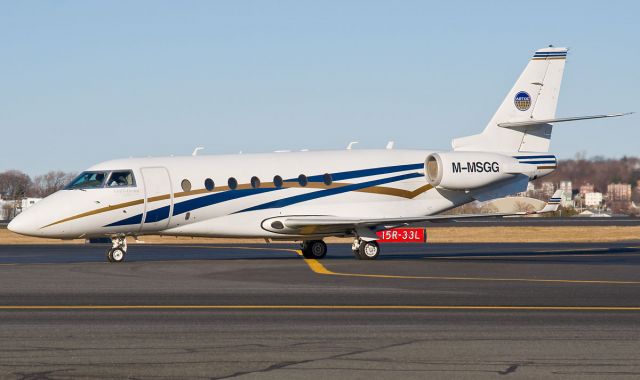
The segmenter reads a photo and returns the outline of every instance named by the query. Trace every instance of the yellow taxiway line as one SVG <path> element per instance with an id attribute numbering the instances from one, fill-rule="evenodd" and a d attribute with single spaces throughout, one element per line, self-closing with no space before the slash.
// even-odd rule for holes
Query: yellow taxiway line
<path id="1" fill-rule="evenodd" d="M 479 305 L 5 305 L 0 307 L 0 311 L 15 310 L 458 310 L 499 311 L 640 311 L 640 306 L 501 306 Z"/>
<path id="2" fill-rule="evenodd" d="M 436 276 L 414 276 L 396 275 L 374 274 L 343 273 L 330 271 L 316 259 L 303 258 L 305 262 L 314 273 L 325 275 L 356 277 L 378 278 L 397 279 L 412 279 L 435 280 L 468 281 L 491 281 L 514 282 L 556 283 L 602 284 L 625 285 L 640 285 L 640 281 L 620 281 L 598 280 L 583 280 L 561 279 L 516 278 L 479 277 Z M 298 255 L 302 256 L 302 251 L 297 250 Z"/>

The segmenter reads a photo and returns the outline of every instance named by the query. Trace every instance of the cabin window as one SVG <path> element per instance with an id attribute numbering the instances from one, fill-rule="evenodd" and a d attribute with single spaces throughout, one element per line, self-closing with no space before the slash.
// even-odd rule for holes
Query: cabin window
<path id="1" fill-rule="evenodd" d="M 277 175 L 273 177 L 273 180 L 274 186 L 277 188 L 281 188 L 283 185 L 283 180 L 281 176 Z"/>
<path id="2" fill-rule="evenodd" d="M 87 171 L 80 174 L 64 188 L 68 190 L 79 189 L 86 189 L 99 188 L 103 187 L 105 180 L 107 176 L 108 172 L 100 171 Z"/>
<path id="3" fill-rule="evenodd" d="M 253 189 L 259 188 L 261 183 L 259 178 L 255 176 L 254 175 L 251 179 L 251 185 Z"/>
<path id="4" fill-rule="evenodd" d="M 307 176 L 303 174 L 300 174 L 298 177 L 298 183 L 303 187 L 307 186 L 308 182 Z"/>
<path id="5" fill-rule="evenodd" d="M 238 182 L 237 181 L 234 177 L 230 177 L 228 180 L 228 186 L 231 190 L 235 190 L 238 186 Z"/>
<path id="6" fill-rule="evenodd" d="M 183 179 L 181 182 L 181 187 L 184 192 L 188 192 L 191 191 L 191 184 L 189 180 L 187 179 Z"/>
<path id="7" fill-rule="evenodd" d="M 331 174 L 327 173 L 326 172 L 323 176 L 323 180 L 324 184 L 328 186 L 332 184 L 333 180 Z"/>
<path id="8" fill-rule="evenodd" d="M 213 191 L 215 187 L 215 183 L 214 182 L 211 178 L 207 178 L 204 183 L 205 187 L 207 191 Z"/>
<path id="9" fill-rule="evenodd" d="M 124 171 L 116 171 L 112 172 L 107 182 L 107 187 L 130 187 L 135 186 L 135 182 L 133 174 L 131 170 Z"/>

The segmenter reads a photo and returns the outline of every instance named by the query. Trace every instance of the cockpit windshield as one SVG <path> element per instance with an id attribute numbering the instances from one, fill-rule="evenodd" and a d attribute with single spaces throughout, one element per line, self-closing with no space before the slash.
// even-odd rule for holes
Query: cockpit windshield
<path id="1" fill-rule="evenodd" d="M 116 171 L 112 172 L 107 183 L 107 187 L 125 187 L 134 186 L 135 183 L 132 171 L 128 170 L 129 171 Z"/>
<path id="2" fill-rule="evenodd" d="M 83 172 L 76 177 L 65 189 L 69 190 L 76 189 L 86 189 L 99 188 L 103 187 L 105 180 L 107 176 L 108 172 L 101 172 Z"/>
<path id="3" fill-rule="evenodd" d="M 134 176 L 132 170 L 118 170 L 116 171 L 86 171 L 77 176 L 70 184 L 65 187 L 66 190 L 83 189 L 109 188 L 124 187 L 133 187 L 136 185 Z"/>

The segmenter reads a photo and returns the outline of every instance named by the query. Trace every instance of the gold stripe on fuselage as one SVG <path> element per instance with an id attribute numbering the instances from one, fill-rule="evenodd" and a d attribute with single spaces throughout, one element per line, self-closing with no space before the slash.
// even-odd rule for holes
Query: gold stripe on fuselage
<path id="1" fill-rule="evenodd" d="M 65 222 L 77 219 L 88 216 L 95 215 L 101 213 L 119 209 L 121 208 L 143 204 L 145 199 L 140 199 L 138 200 L 132 201 L 109 206 L 90 211 L 79 214 L 57 221 L 45 226 L 41 227 L 42 228 L 50 227 L 51 226 Z"/>

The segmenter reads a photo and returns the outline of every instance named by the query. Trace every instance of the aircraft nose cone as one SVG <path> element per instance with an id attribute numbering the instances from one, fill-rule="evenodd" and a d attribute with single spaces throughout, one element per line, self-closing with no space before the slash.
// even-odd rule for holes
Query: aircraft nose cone
<path id="1" fill-rule="evenodd" d="M 8 225 L 7 228 L 11 231 L 19 234 L 26 235 L 35 235 L 36 230 L 37 228 L 27 215 L 24 215 L 24 213 L 21 213 L 14 218 Z"/>

